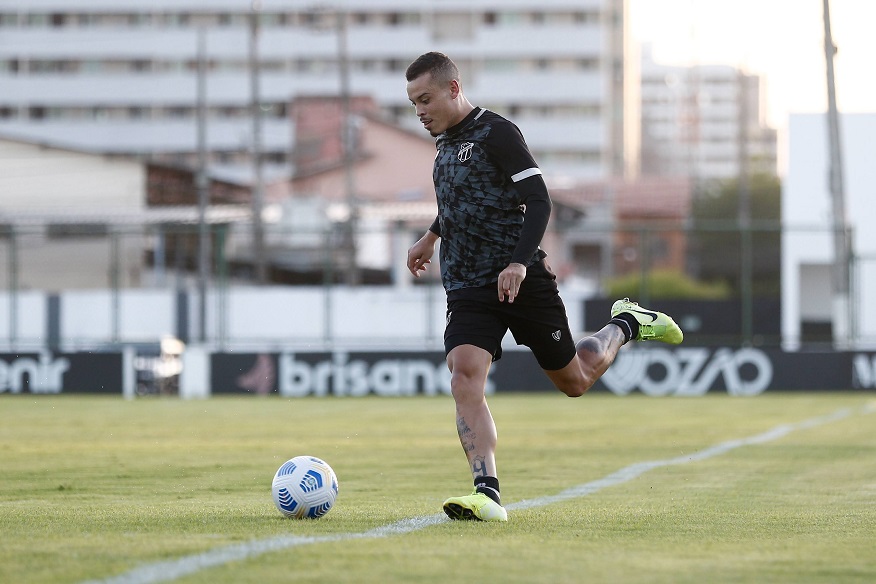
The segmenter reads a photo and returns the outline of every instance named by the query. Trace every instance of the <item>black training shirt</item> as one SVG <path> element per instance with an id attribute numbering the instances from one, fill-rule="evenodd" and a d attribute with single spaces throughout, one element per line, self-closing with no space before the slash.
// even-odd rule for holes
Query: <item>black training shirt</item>
<path id="1" fill-rule="evenodd" d="M 441 237 L 440 258 L 443 285 L 447 291 L 494 284 L 502 270 L 514 262 L 529 266 L 540 258 L 539 246 L 549 219 L 551 202 L 541 173 L 516 125 L 499 115 L 481 108 L 475 108 L 463 121 L 438 136 L 436 142 L 437 151 L 433 172 L 438 205 L 438 216 L 430 229 Z"/>

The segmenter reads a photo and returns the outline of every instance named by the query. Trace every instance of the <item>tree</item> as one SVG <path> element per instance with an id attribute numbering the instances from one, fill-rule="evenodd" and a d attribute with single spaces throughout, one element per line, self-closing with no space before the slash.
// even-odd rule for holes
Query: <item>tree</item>
<path id="1" fill-rule="evenodd" d="M 702 186 L 695 194 L 692 208 L 693 222 L 689 251 L 692 271 L 701 281 L 726 284 L 736 295 L 741 295 L 741 288 L 743 264 L 743 240 L 739 217 L 740 191 L 738 179 L 731 179 Z M 780 297 L 781 251 L 781 183 L 775 175 L 758 174 L 752 176 L 748 182 L 750 197 L 750 258 L 752 295 L 760 297 Z"/>

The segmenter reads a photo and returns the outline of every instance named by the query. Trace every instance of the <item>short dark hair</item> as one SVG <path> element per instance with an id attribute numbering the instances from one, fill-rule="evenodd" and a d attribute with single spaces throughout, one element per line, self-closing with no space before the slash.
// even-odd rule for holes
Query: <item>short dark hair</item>
<path id="1" fill-rule="evenodd" d="M 406 80 L 409 82 L 427 73 L 431 73 L 433 79 L 442 83 L 448 82 L 454 79 L 459 79 L 459 71 L 455 63 L 445 54 L 438 52 L 429 52 L 420 56 L 409 65 L 406 71 Z"/>

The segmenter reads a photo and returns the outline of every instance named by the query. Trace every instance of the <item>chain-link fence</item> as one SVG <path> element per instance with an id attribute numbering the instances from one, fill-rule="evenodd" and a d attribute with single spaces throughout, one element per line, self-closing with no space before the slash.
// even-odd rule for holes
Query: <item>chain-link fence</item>
<path id="1" fill-rule="evenodd" d="M 116 226 L 97 223 L 5 227 L 0 236 L 0 344 L 12 347 L 86 348 L 157 342 L 165 336 L 220 347 L 251 345 L 287 346 L 392 345 L 440 346 L 444 320 L 444 298 L 435 263 L 425 277 L 415 280 L 404 267 L 406 249 L 425 229 L 426 225 L 390 222 L 358 225 L 354 245 L 350 245 L 344 223 L 328 229 L 290 232 L 266 229 L 267 282 L 255 282 L 251 225 L 243 223 L 209 225 L 206 254 L 201 254 L 198 224 Z M 744 231 L 731 224 L 588 226 L 553 224 L 543 242 L 568 309 L 573 330 L 592 330 L 605 320 L 605 303 L 625 295 L 679 316 L 690 343 L 777 346 L 829 345 L 834 342 L 831 232 L 826 229 L 784 227 L 772 223 L 754 224 Z M 876 342 L 876 314 L 861 300 L 876 288 L 876 257 L 862 256 L 852 260 L 851 343 Z"/>

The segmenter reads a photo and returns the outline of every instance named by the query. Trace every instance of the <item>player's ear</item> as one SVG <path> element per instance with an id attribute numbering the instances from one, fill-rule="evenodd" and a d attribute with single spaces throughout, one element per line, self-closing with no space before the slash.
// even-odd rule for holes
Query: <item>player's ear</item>
<path id="1" fill-rule="evenodd" d="M 456 99 L 461 92 L 461 87 L 459 81 L 453 78 L 450 82 L 450 95 L 452 99 Z"/>

